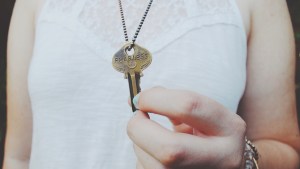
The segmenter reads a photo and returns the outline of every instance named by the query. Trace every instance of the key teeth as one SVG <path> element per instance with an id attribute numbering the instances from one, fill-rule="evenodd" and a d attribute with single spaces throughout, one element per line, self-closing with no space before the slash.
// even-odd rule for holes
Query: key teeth
<path id="1" fill-rule="evenodd" d="M 141 77 L 145 76 L 144 75 L 141 71 L 140 76 Z"/>

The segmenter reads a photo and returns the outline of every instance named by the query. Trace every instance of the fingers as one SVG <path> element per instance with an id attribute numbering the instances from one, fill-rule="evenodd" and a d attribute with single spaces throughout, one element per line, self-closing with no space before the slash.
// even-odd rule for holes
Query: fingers
<path id="1" fill-rule="evenodd" d="M 213 100 L 205 96 L 197 94 L 193 92 L 181 90 L 173 90 L 157 87 L 145 91 L 140 93 L 138 103 L 138 107 L 141 111 L 146 112 L 151 112 L 165 116 L 178 121 L 182 122 L 195 128 L 208 135 L 214 135 L 221 134 L 226 135 L 232 131 L 236 127 L 234 124 L 243 122 L 239 116 L 235 114 L 228 111 L 225 107 Z"/>
<path id="2" fill-rule="evenodd" d="M 141 148 L 136 145 L 134 145 L 134 149 L 137 156 L 139 165 L 143 168 L 140 169 L 165 169 L 163 165 L 157 160 L 145 152 Z"/>
<path id="3" fill-rule="evenodd" d="M 191 168 L 209 168 L 213 169 L 220 168 L 235 168 L 240 164 L 241 156 L 243 152 L 243 139 L 246 126 L 243 120 L 233 113 L 231 113 L 221 105 L 213 100 L 201 95 L 192 92 L 180 90 L 171 90 L 160 88 L 154 88 L 141 93 L 138 102 L 139 111 L 132 118 L 128 124 L 128 135 L 136 145 L 135 150 L 140 162 L 136 165 L 141 169 L 156 168 L 182 168 L 186 169 Z M 151 112 L 165 116 L 170 118 L 177 132 L 170 131 L 164 128 L 157 123 L 150 120 L 148 114 L 142 112 Z"/>
<path id="4" fill-rule="evenodd" d="M 187 134 L 181 133 L 175 133 L 164 128 L 155 122 L 151 121 L 144 113 L 138 111 L 136 115 L 129 121 L 128 128 L 128 135 L 133 141 L 140 149 L 136 149 L 136 152 L 144 159 L 140 159 L 143 165 L 157 164 L 154 162 L 158 161 L 163 167 L 171 168 L 175 166 L 179 168 L 181 167 L 183 168 L 192 164 L 199 163 L 198 166 L 205 166 L 209 164 L 213 160 L 217 160 L 221 154 L 223 156 L 222 152 L 227 152 L 223 150 L 229 142 L 223 139 L 222 141 L 216 137 L 203 138 Z M 150 157 L 154 158 L 155 160 L 151 159 Z M 147 169 L 145 165 L 145 169 Z"/>
<path id="5" fill-rule="evenodd" d="M 127 131 L 128 131 L 128 135 L 135 144 L 144 150 L 149 154 L 153 154 L 153 155 L 162 150 L 163 146 L 169 143 L 169 140 L 174 140 L 174 134 L 168 130 L 164 128 L 155 122 L 150 120 L 148 116 L 144 113 L 139 111 L 137 111 L 136 115 L 129 121 Z M 156 138 L 160 138 L 161 139 L 156 139 Z"/>
<path id="6" fill-rule="evenodd" d="M 174 131 L 182 133 L 190 134 L 194 134 L 194 129 L 191 127 L 183 123 L 179 125 L 174 125 L 173 127 Z"/>

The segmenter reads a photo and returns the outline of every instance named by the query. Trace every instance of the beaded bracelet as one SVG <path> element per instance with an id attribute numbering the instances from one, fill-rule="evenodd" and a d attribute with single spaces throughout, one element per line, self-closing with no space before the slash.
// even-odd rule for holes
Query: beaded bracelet
<path id="1" fill-rule="evenodd" d="M 256 148 L 252 142 L 246 138 L 245 139 L 245 148 L 244 155 L 245 163 L 244 168 L 247 169 L 259 169 L 257 161 L 258 161 L 259 157 L 259 156 L 258 152 Z"/>

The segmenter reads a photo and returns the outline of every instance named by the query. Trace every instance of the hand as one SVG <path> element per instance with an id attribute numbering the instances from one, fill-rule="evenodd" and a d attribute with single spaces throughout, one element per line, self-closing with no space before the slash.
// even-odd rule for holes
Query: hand
<path id="1" fill-rule="evenodd" d="M 138 159 L 137 166 L 138 169 L 190 169 L 198 168 L 213 169 L 235 169 L 241 167 L 244 147 L 244 138 L 246 127 L 245 123 L 238 115 L 230 112 L 220 104 L 213 100 L 206 97 L 189 91 L 177 90 L 172 90 L 161 88 L 153 88 L 140 93 L 137 105 L 139 109 L 134 117 L 128 122 L 128 134 L 134 143 L 134 148 Z M 163 127 L 157 123 L 151 120 L 146 112 L 150 112 L 168 117 L 172 121 L 175 131 L 171 131 Z"/>

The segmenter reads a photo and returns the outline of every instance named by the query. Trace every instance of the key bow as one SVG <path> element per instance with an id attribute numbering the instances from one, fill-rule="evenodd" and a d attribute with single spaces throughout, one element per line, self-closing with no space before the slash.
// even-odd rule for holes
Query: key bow
<path id="1" fill-rule="evenodd" d="M 130 43 L 126 43 L 113 57 L 112 62 L 113 67 L 118 71 L 125 74 L 125 78 L 128 79 L 131 100 L 141 91 L 140 84 L 140 78 L 142 75 L 142 71 L 144 70 L 151 64 L 152 60 L 152 56 L 149 51 L 142 47 L 138 45 Z M 132 104 L 132 112 L 136 111 L 134 104 Z"/>
<path id="2" fill-rule="evenodd" d="M 125 74 L 130 73 L 140 73 L 144 70 L 151 64 L 152 60 L 152 56 L 148 50 L 136 44 L 135 43 L 132 47 L 132 43 L 126 43 L 114 56 L 112 60 L 112 64 L 114 68 L 115 69 L 120 72 Z M 130 50 L 128 49 L 133 48 Z"/>

